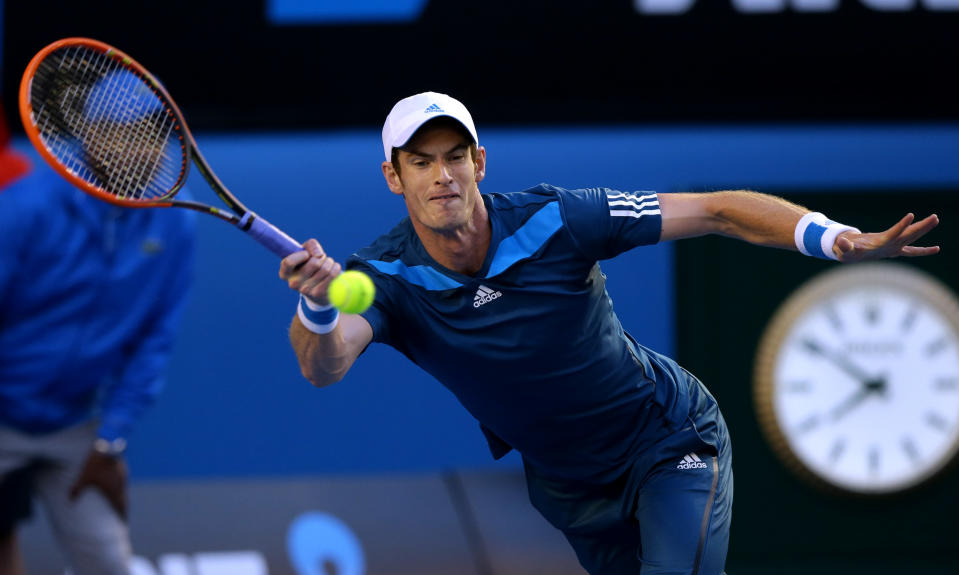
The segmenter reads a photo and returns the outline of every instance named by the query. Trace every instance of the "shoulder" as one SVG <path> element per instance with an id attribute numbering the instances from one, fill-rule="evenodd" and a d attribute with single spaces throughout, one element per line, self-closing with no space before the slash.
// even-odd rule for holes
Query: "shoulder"
<path id="1" fill-rule="evenodd" d="M 537 221 L 548 220 L 562 226 L 562 213 L 563 196 L 570 193 L 565 189 L 543 183 L 531 188 L 521 191 L 506 193 L 484 193 L 483 197 L 492 218 L 499 222 L 507 229 L 515 229 L 535 218 Z"/>
<path id="2" fill-rule="evenodd" d="M 359 250 L 349 258 L 347 262 L 363 262 L 372 260 L 391 261 L 399 259 L 408 252 L 411 239 L 415 233 L 410 219 L 407 217 L 400 221 L 393 229 L 377 238 L 373 243 Z"/>
<path id="3" fill-rule="evenodd" d="M 607 188 L 597 187 L 593 188 L 569 189 L 545 183 L 541 183 L 536 186 L 522 191 L 503 194 L 487 194 L 491 199 L 492 208 L 499 210 L 504 210 L 531 207 L 537 207 L 550 202 L 557 202 L 565 209 L 569 206 L 576 206 L 584 204 L 607 205 L 609 196 L 614 191 Z"/>
<path id="4" fill-rule="evenodd" d="M 0 191 L 0 222 L 4 222 L 1 227 L 11 227 L 15 224 L 29 226 L 32 221 L 41 215 L 46 220 L 71 213 L 71 205 L 76 201 L 73 195 L 80 192 L 51 170 L 35 167 L 31 172 L 12 182 Z"/>
<path id="5" fill-rule="evenodd" d="M 503 193 L 483 193 L 489 207 L 498 211 L 541 207 L 545 203 L 556 201 L 569 191 L 546 183 L 542 183 L 522 191 Z"/>
<path id="6" fill-rule="evenodd" d="M 60 202 L 65 201 L 72 197 L 75 188 L 53 171 L 41 165 L 35 167 L 28 173 L 12 182 L 0 191 L 0 201 L 9 204 L 15 203 L 24 207 L 32 205 L 41 206 L 47 205 L 51 202 Z"/>

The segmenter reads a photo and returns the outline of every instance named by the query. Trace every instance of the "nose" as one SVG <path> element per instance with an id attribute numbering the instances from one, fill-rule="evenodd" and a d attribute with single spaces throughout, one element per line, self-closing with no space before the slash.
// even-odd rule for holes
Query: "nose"
<path id="1" fill-rule="evenodd" d="M 441 161 L 436 163 L 438 170 L 436 176 L 437 183 L 447 184 L 452 183 L 453 179 L 452 174 L 452 169 L 445 162 Z"/>

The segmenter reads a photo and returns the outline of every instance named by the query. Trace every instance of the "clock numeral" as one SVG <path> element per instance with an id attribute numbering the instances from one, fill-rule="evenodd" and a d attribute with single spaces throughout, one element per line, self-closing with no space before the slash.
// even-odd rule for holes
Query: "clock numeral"
<path id="1" fill-rule="evenodd" d="M 920 453 L 919 455 L 918 449 L 914 441 L 909 437 L 903 437 L 901 444 L 902 448 L 911 461 L 914 463 L 918 462 L 920 458 Z"/>
<path id="2" fill-rule="evenodd" d="M 797 426 L 796 431 L 797 434 L 804 434 L 810 431 L 819 426 L 821 419 L 819 415 L 814 415 L 809 417 L 803 421 Z"/>
<path id="3" fill-rule="evenodd" d="M 811 391 L 812 387 L 810 382 L 805 380 L 801 381 L 793 381 L 785 383 L 783 387 L 785 392 L 794 393 L 807 393 Z"/>
<path id="4" fill-rule="evenodd" d="M 943 377 L 941 378 L 937 378 L 934 384 L 934 389 L 938 391 L 955 391 L 959 390 L 959 378 L 951 377 Z"/>
<path id="5" fill-rule="evenodd" d="M 943 336 L 938 339 L 933 341 L 926 345 L 925 349 L 925 353 L 930 356 L 936 355 L 945 349 L 949 343 L 949 341 L 946 336 Z"/>
<path id="6" fill-rule="evenodd" d="M 864 312 L 866 321 L 871 325 L 875 325 L 879 321 L 880 315 L 880 310 L 879 305 L 874 302 L 871 302 L 865 306 Z"/>
<path id="7" fill-rule="evenodd" d="M 932 427 L 940 431 L 945 432 L 947 431 L 949 426 L 948 422 L 945 418 L 938 414 L 934 412 L 928 412 L 925 418 L 925 422 Z"/>
<path id="8" fill-rule="evenodd" d="M 809 352 L 817 355 L 821 355 L 824 351 L 821 345 L 813 339 L 809 337 L 805 337 L 800 341 L 800 345 Z"/>
<path id="9" fill-rule="evenodd" d="M 830 464 L 834 464 L 837 463 L 841 455 L 844 453 L 845 449 L 846 443 L 844 438 L 838 438 L 833 444 L 829 452 L 828 457 Z"/>
<path id="10" fill-rule="evenodd" d="M 907 311 L 900 325 L 901 331 L 904 332 L 908 332 L 912 327 L 918 315 L 918 305 L 913 303 Z"/>
<path id="11" fill-rule="evenodd" d="M 843 331 L 844 326 L 840 317 L 834 305 L 827 305 L 824 310 L 824 312 L 829 322 L 835 330 L 839 332 Z"/>
<path id="12" fill-rule="evenodd" d="M 870 448 L 868 456 L 868 461 L 869 471 L 872 476 L 878 475 L 879 471 L 880 463 L 880 452 L 878 447 L 874 446 Z"/>

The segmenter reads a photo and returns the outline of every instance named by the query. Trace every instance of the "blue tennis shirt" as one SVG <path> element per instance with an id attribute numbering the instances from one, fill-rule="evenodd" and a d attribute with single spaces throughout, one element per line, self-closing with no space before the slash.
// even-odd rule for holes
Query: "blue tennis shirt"
<path id="1" fill-rule="evenodd" d="M 482 195 L 490 216 L 493 236 L 482 269 L 471 277 L 443 268 L 427 253 L 408 218 L 347 261 L 347 267 L 368 272 L 377 287 L 376 301 L 363 315 L 373 328 L 373 340 L 396 348 L 453 392 L 466 409 L 480 422 L 495 458 L 514 448 L 541 471 L 555 477 L 604 482 L 620 476 L 642 452 L 685 424 L 690 409 L 689 378 L 675 362 L 641 346 L 624 330 L 613 309 L 598 262 L 633 248 L 659 242 L 662 224 L 657 195 L 652 192 L 624 192 L 595 188 L 570 191 L 543 184 L 519 193 Z"/>

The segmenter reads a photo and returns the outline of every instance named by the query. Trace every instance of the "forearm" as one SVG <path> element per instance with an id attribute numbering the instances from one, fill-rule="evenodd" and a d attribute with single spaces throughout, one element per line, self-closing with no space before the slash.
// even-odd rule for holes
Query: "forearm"
<path id="1" fill-rule="evenodd" d="M 98 436 L 110 440 L 128 437 L 136 424 L 147 410 L 154 404 L 155 400 L 165 383 L 165 378 L 160 375 L 145 375 L 134 380 L 133 376 L 125 374 L 120 382 L 106 393 L 101 415 Z"/>
<path id="2" fill-rule="evenodd" d="M 165 384 L 165 375 L 172 350 L 177 316 L 173 315 L 151 321 L 154 331 L 143 337 L 136 349 L 129 352 L 124 364 L 117 374 L 117 381 L 107 389 L 103 396 L 99 436 L 110 440 L 127 437 L 136 423 L 154 403 Z"/>
<path id="3" fill-rule="evenodd" d="M 723 191 L 710 193 L 695 193 L 658 194 L 662 218 L 661 242 L 712 234 L 718 234 L 743 240 L 754 244 L 797 251 L 802 244 L 802 252 L 809 255 L 846 262 L 905 256 L 923 256 L 938 253 L 939 246 L 920 247 L 912 244 L 939 224 L 938 216 L 934 214 L 916 222 L 910 213 L 884 232 L 864 233 L 855 228 L 832 221 L 820 214 L 777 197 L 748 191 Z"/>
<path id="4" fill-rule="evenodd" d="M 356 359 L 373 339 L 373 331 L 369 322 L 360 315 L 342 314 L 328 304 L 327 290 L 331 281 L 340 274 L 341 266 L 332 259 L 326 256 L 318 242 L 313 238 L 304 243 L 304 250 L 288 255 L 281 263 L 279 276 L 288 283 L 289 287 L 300 294 L 297 312 L 290 329 L 290 339 L 298 360 L 303 376 L 315 386 L 322 387 L 332 384 L 343 378 Z"/>
<path id="5" fill-rule="evenodd" d="M 710 194 L 711 198 L 707 208 L 716 220 L 714 233 L 743 240 L 754 244 L 785 249 L 796 250 L 795 237 L 795 229 L 798 222 L 809 210 L 778 197 L 749 191 L 724 191 Z"/>
<path id="6" fill-rule="evenodd" d="M 324 334 L 315 333 L 307 329 L 298 317 L 294 318 L 290 330 L 290 339 L 304 377 L 317 387 L 323 387 L 341 380 L 349 370 L 356 359 L 370 341 L 372 333 L 368 323 L 359 316 L 343 314 L 333 330 Z"/>
<path id="7" fill-rule="evenodd" d="M 152 299 L 149 310 L 143 317 L 137 331 L 124 345 L 124 362 L 118 367 L 116 384 L 105 393 L 103 398 L 100 436 L 107 439 L 127 437 L 136 423 L 153 404 L 164 386 L 169 363 L 192 285 L 195 261 L 194 238 L 191 228 L 176 229 L 168 228 L 165 232 L 168 244 L 163 256 L 154 258 L 149 271 L 166 287 L 162 298 Z"/>

